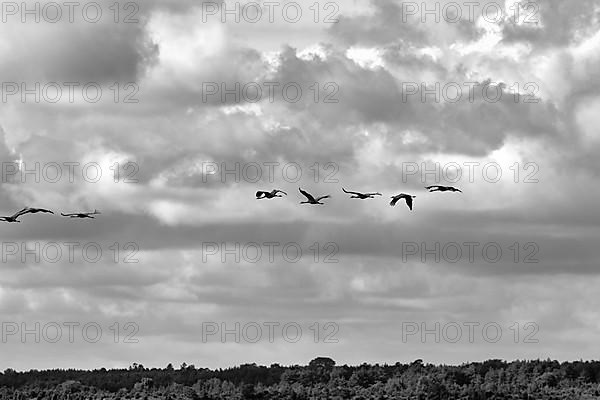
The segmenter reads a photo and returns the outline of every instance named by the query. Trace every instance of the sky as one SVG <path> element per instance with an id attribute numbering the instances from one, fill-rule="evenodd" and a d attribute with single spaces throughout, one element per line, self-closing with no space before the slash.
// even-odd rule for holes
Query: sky
<path id="1" fill-rule="evenodd" d="M 597 359 L 600 312 L 598 249 L 600 239 L 598 137 L 600 97 L 600 0 L 561 0 L 454 2 L 338 1 L 217 3 L 204 1 L 84 2 L 68 6 L 29 2 L 3 3 L 0 18 L 0 152 L 1 169 L 0 214 L 9 216 L 25 206 L 49 208 L 56 214 L 29 214 L 0 226 L 1 369 L 126 367 L 136 362 L 152 368 L 185 363 L 214 369 L 249 363 L 306 364 L 317 356 L 329 356 L 341 364 L 413 362 L 454 364 L 489 359 Z M 390 197 L 401 192 L 416 196 L 412 212 L 402 201 L 390 208 Z M 321 205 L 305 205 L 299 187 L 315 195 L 332 195 Z M 351 199 L 342 189 L 383 194 L 367 200 Z M 282 198 L 256 200 L 255 191 L 285 190 Z M 89 212 L 100 210 L 95 219 L 70 219 L 59 213 Z M 425 185 L 453 185 L 463 192 L 427 192 Z"/>

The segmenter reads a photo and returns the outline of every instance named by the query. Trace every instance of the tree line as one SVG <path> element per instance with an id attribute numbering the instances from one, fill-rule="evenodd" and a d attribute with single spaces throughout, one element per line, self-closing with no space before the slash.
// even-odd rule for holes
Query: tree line
<path id="1" fill-rule="evenodd" d="M 245 364 L 232 368 L 211 370 L 184 363 L 175 369 L 171 363 L 164 368 L 148 368 L 136 363 L 125 369 L 77 370 L 73 369 L 35 370 L 20 372 L 9 369 L 0 374 L 0 399 L 138 399 L 142 400 L 165 399 L 192 399 L 197 400 L 220 399 L 288 399 L 292 400 L 327 399 L 339 400 L 348 399 L 462 400 L 505 399 L 541 400 L 578 399 L 600 399 L 600 361 L 559 362 L 555 360 L 505 361 L 497 359 L 463 364 L 458 366 L 425 364 L 420 360 L 405 364 L 364 364 L 356 366 L 338 365 L 329 357 L 317 357 L 306 366 L 294 365 L 290 366 Z"/>

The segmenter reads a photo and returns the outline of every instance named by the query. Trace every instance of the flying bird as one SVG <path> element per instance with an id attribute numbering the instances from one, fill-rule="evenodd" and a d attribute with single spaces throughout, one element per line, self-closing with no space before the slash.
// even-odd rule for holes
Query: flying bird
<path id="1" fill-rule="evenodd" d="M 50 210 L 46 209 L 38 208 L 26 207 L 23 214 L 29 213 L 33 214 L 40 213 L 47 213 L 54 214 L 54 212 Z"/>
<path id="2" fill-rule="evenodd" d="M 315 199 L 312 195 L 305 191 L 300 188 L 299 189 L 300 193 L 304 195 L 308 200 L 309 201 L 304 201 L 299 203 L 302 204 L 315 204 L 324 205 L 324 203 L 321 203 L 320 200 L 332 197 L 330 195 L 322 196 Z"/>
<path id="3" fill-rule="evenodd" d="M 398 201 L 402 199 L 404 199 L 409 209 L 412 210 L 413 208 L 413 199 L 417 197 L 407 194 L 402 193 L 395 196 L 391 196 L 392 200 L 390 203 L 390 206 L 395 206 Z"/>
<path id="4" fill-rule="evenodd" d="M 65 214 L 61 213 L 62 216 L 72 218 L 78 218 L 82 219 L 89 218 L 94 219 L 96 218 L 92 216 L 94 215 L 101 214 L 99 211 L 95 210 L 93 211 L 95 212 L 85 213 L 77 213 Z"/>
<path id="5" fill-rule="evenodd" d="M 256 194 L 256 199 L 271 199 L 277 197 L 284 197 L 278 194 L 281 193 L 287 195 L 287 193 L 286 192 L 279 190 L 275 189 L 270 192 L 262 191 L 257 191 Z"/>
<path id="6" fill-rule="evenodd" d="M 8 216 L 0 217 L 0 221 L 1 221 L 9 223 L 18 223 L 22 222 L 16 219 L 22 215 L 27 213 L 27 208 L 23 208 L 23 209 L 17 212 L 10 216 Z"/>
<path id="7" fill-rule="evenodd" d="M 433 185 L 433 186 L 424 187 L 430 191 L 428 192 L 434 192 L 438 191 L 443 192 L 447 191 L 456 192 L 462 192 L 461 190 L 450 186 Z"/>
<path id="8" fill-rule="evenodd" d="M 363 193 L 359 192 L 347 191 L 343 188 L 342 187 L 343 192 L 348 193 L 346 194 L 350 194 L 354 195 L 349 198 L 366 199 L 370 199 L 375 198 L 373 197 L 377 195 L 381 196 L 383 194 L 379 193 Z"/>

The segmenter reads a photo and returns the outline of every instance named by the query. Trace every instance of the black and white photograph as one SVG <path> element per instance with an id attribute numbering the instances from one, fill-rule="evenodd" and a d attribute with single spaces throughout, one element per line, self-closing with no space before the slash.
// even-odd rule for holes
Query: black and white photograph
<path id="1" fill-rule="evenodd" d="M 600 400 L 600 252 L 600 58 L 600 0 L 21 0 L 0 3 L 0 400 L 248 400 L 509 400 Z"/>

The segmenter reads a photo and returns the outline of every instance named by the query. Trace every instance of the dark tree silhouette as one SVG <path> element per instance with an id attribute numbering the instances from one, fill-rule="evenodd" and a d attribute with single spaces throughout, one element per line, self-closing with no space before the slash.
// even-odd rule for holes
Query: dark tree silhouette
<path id="1" fill-rule="evenodd" d="M 600 361 L 559 362 L 551 360 L 516 361 L 510 362 L 495 359 L 456 366 L 424 364 L 420 359 L 409 364 L 379 365 L 337 366 L 333 358 L 317 357 L 306 366 L 282 366 L 274 363 L 270 367 L 247 364 L 227 369 L 211 370 L 184 363 L 176 371 L 171 363 L 165 368 L 147 368 L 134 362 L 129 368 L 108 370 L 103 368 L 90 371 L 58 369 L 54 370 L 18 372 L 9 368 L 0 374 L 0 399 L 149 399 L 195 400 L 220 399 L 412 399 L 434 400 L 467 399 L 475 400 L 494 399 L 563 400 L 600 398 Z"/>

